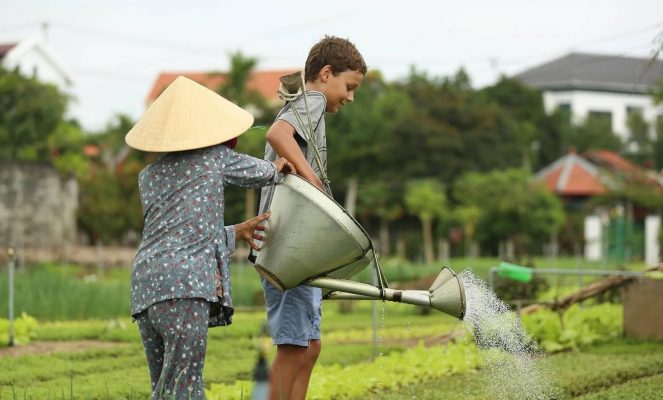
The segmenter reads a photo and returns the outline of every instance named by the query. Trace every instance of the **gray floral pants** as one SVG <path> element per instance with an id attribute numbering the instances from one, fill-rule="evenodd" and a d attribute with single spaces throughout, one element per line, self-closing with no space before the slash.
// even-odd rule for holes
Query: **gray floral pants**
<path id="1" fill-rule="evenodd" d="M 149 367 L 152 387 L 152 400 L 171 399 L 197 400 L 205 398 L 203 375 L 203 368 L 207 341 L 209 310 L 209 303 L 202 299 L 173 299 L 154 304 L 146 310 L 135 316 L 138 323 Z"/>

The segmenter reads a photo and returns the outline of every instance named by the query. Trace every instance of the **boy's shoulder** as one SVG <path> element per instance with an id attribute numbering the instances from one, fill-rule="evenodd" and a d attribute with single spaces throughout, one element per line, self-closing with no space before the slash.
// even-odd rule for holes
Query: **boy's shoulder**
<path id="1" fill-rule="evenodd" d="M 291 114 L 297 112 L 301 113 L 306 112 L 307 108 L 309 112 L 313 115 L 319 116 L 324 115 L 327 101 L 326 97 L 323 92 L 312 90 L 308 90 L 305 97 L 304 92 L 298 96 L 298 97 L 291 101 L 286 102 L 281 108 L 277 114 L 277 120 L 285 114 Z"/>
<path id="2" fill-rule="evenodd" d="M 286 102 L 281 109 L 290 108 L 294 104 L 298 106 L 303 105 L 307 102 L 321 102 L 326 103 L 326 96 L 322 92 L 315 90 L 307 90 L 306 93 L 300 93 L 294 100 Z"/>

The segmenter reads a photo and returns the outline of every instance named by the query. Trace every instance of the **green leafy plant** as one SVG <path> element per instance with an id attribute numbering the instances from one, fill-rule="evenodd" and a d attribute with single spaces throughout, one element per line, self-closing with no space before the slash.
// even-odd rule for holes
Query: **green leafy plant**
<path id="1" fill-rule="evenodd" d="M 19 345 L 28 343 L 35 335 L 35 329 L 37 328 L 38 324 L 37 320 L 23 312 L 20 317 L 14 320 L 14 344 Z M 9 320 L 0 318 L 0 347 L 4 347 L 9 345 Z"/>

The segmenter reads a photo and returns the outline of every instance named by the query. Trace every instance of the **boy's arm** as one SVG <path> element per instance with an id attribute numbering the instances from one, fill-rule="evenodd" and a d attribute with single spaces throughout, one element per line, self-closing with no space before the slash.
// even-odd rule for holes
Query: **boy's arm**
<path id="1" fill-rule="evenodd" d="M 294 137 L 295 133 L 295 128 L 287 122 L 282 120 L 277 120 L 269 129 L 266 136 L 267 140 L 271 146 L 278 155 L 287 159 L 294 165 L 298 174 L 324 191 L 323 184 L 307 161 Z"/>

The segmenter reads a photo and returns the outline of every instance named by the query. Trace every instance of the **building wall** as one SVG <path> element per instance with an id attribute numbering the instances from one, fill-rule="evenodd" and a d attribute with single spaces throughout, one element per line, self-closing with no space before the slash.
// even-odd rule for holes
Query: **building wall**
<path id="1" fill-rule="evenodd" d="M 663 307 L 663 281 L 644 278 L 640 278 L 625 287 L 623 297 L 623 314 L 624 336 L 630 338 L 649 340 L 663 340 L 663 313 L 660 312 Z"/>
<path id="2" fill-rule="evenodd" d="M 74 244 L 77 238 L 76 221 L 76 210 L 78 206 L 78 186 L 74 177 L 63 177 L 51 167 L 38 164 L 2 162 L 0 166 L 0 247 L 41 247 L 54 248 Z"/>
<path id="3" fill-rule="evenodd" d="M 21 53 L 19 57 L 12 57 L 11 53 L 3 62 L 4 66 L 8 69 L 12 69 L 18 66 L 19 70 L 22 75 L 32 77 L 34 74 L 40 81 L 53 84 L 62 89 L 66 89 L 69 85 L 61 74 L 48 62 L 46 57 L 38 47 L 33 47 Z"/>
<path id="4" fill-rule="evenodd" d="M 627 121 L 629 107 L 641 109 L 645 120 L 650 123 L 652 138 L 655 131 L 655 123 L 658 116 L 663 115 L 663 105 L 655 106 L 650 95 L 626 94 L 603 92 L 595 92 L 576 90 L 572 91 L 544 91 L 544 105 L 547 112 L 552 112 L 562 104 L 570 104 L 574 122 L 580 123 L 586 119 L 590 111 L 607 112 L 612 113 L 612 129 L 623 139 L 627 139 L 629 135 Z"/>

